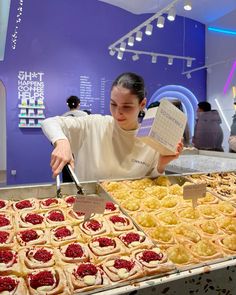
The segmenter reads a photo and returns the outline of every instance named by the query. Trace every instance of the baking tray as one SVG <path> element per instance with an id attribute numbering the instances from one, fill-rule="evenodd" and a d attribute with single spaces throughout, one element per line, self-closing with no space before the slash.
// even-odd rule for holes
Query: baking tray
<path id="1" fill-rule="evenodd" d="M 29 198 L 35 198 L 39 199 L 56 197 L 56 184 L 50 184 L 31 185 L 9 186 L 0 188 L 0 199 L 10 200 L 14 201 L 23 200 Z M 84 294 L 91 294 L 100 293 L 104 294 L 105 291 L 112 294 L 115 294 L 117 288 L 121 288 L 127 286 L 133 286 L 134 290 L 137 285 L 142 282 L 169 275 L 177 272 L 177 268 L 173 270 L 162 274 L 158 274 L 151 276 L 147 276 L 120 283 L 115 283 L 112 285 L 90 291 L 74 293 L 74 295 Z M 93 182 L 82 182 L 81 184 L 88 195 L 94 196 L 94 195 L 103 197 L 106 201 L 113 201 L 109 194 L 105 191 L 101 185 L 97 182 L 91 181 Z M 61 191 L 62 195 L 77 195 L 77 189 L 74 183 L 62 183 L 61 186 Z M 120 210 L 122 213 L 130 218 L 130 217 L 125 211 L 120 208 Z M 134 223 L 138 230 L 143 231 Z"/>
<path id="2" fill-rule="evenodd" d="M 194 269 L 197 269 L 208 266 L 212 266 L 219 263 L 227 263 L 227 261 L 235 260 L 235 265 L 236 263 L 236 255 L 228 255 L 230 256 L 218 258 L 201 262 L 196 264 L 187 265 L 182 267 L 177 267 L 178 271 L 179 272 L 186 271 L 190 271 Z M 202 175 L 204 173 L 188 173 L 186 174 L 165 175 L 164 177 L 168 178 L 168 179 L 172 185 L 177 184 L 181 186 L 185 183 L 188 182 L 192 182 L 186 177 L 184 176 L 195 174 L 200 174 Z M 113 197 L 108 191 L 107 193 L 113 202 L 119 205 L 121 210 L 131 218 L 136 227 L 150 237 L 157 247 L 161 246 L 147 234 L 143 228 L 139 226 L 139 225 L 129 213 L 123 208 L 122 207 L 120 203 L 115 199 Z M 143 178 L 133 178 L 128 179 L 107 180 L 104 182 L 117 182 L 142 180 Z M 212 191 L 208 190 L 206 191 L 208 191 L 214 195 L 220 200 L 222 199 L 216 194 L 212 193 Z M 103 182 L 100 182 L 100 185 L 105 189 L 103 186 Z M 148 178 L 152 180 L 157 178 Z"/>

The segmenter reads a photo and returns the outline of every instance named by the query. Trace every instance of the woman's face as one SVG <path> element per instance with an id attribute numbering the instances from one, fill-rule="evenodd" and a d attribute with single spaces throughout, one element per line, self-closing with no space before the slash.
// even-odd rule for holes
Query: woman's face
<path id="1" fill-rule="evenodd" d="M 146 98 L 144 98 L 140 104 L 139 99 L 136 95 L 130 93 L 132 92 L 128 89 L 124 88 L 120 86 L 114 86 L 112 89 L 111 93 L 110 106 L 110 111 L 113 117 L 120 127 L 125 130 L 132 130 L 137 129 L 138 125 L 138 115 L 141 110 L 143 110 L 146 104 Z"/>

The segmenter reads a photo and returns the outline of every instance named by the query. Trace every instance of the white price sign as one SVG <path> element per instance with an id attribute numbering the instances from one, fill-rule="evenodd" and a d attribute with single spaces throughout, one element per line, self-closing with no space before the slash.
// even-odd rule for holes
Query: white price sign
<path id="1" fill-rule="evenodd" d="M 206 183 L 201 183 L 199 184 L 195 184 L 185 185 L 183 188 L 183 198 L 186 199 L 191 199 L 194 209 L 197 205 L 197 199 L 205 197 L 206 193 Z"/>

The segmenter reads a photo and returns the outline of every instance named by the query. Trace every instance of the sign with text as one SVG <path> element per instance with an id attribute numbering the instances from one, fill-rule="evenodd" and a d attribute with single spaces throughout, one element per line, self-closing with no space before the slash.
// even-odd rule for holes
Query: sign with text
<path id="1" fill-rule="evenodd" d="M 107 200 L 99 196 L 95 195 L 86 195 L 88 196 L 79 195 L 78 197 L 77 195 L 76 201 L 73 207 L 73 209 L 75 212 L 77 211 L 85 213 L 85 220 L 89 219 L 91 215 L 91 214 L 95 213 L 99 214 L 103 214 L 104 212 Z"/>
<path id="2" fill-rule="evenodd" d="M 137 136 L 144 142 L 149 145 L 163 155 L 175 155 L 177 145 L 183 136 L 183 135 L 187 120 L 186 115 L 176 107 L 168 100 L 162 100 L 159 107 L 149 109 L 145 115 L 138 132 Z"/>
<path id="3" fill-rule="evenodd" d="M 197 184 L 192 184 L 183 186 L 183 198 L 186 199 L 191 199 L 194 209 L 197 205 L 197 199 L 205 197 L 206 193 L 206 183 L 201 183 Z"/>

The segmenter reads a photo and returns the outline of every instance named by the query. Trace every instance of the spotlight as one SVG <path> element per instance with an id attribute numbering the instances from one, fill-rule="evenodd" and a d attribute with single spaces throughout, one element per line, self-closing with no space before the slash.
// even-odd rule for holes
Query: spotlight
<path id="1" fill-rule="evenodd" d="M 121 51 L 119 51 L 117 55 L 117 59 L 122 60 L 123 56 L 123 52 Z"/>
<path id="2" fill-rule="evenodd" d="M 120 47 L 120 51 L 123 51 L 124 53 L 126 46 L 126 42 L 121 42 Z"/>
<path id="3" fill-rule="evenodd" d="M 167 19 L 170 21 L 174 21 L 175 20 L 176 12 L 174 7 L 170 8 L 170 9 L 168 13 Z"/>
<path id="4" fill-rule="evenodd" d="M 192 60 L 187 60 L 187 67 L 191 67 L 192 65 Z"/>
<path id="5" fill-rule="evenodd" d="M 190 79 L 191 77 L 191 73 L 187 73 L 186 75 L 187 79 Z"/>
<path id="6" fill-rule="evenodd" d="M 142 37 L 143 33 L 140 31 L 139 30 L 136 34 L 136 38 L 135 36 L 136 41 L 142 41 Z"/>
<path id="7" fill-rule="evenodd" d="M 139 56 L 140 55 L 136 54 L 132 56 L 132 60 L 135 61 L 139 60 Z"/>
<path id="8" fill-rule="evenodd" d="M 151 61 L 152 63 L 156 63 L 157 61 L 157 56 L 155 55 L 153 55 Z"/>
<path id="9" fill-rule="evenodd" d="M 109 52 L 110 55 L 113 56 L 115 55 L 116 51 L 113 49 L 112 48 Z"/>
<path id="10" fill-rule="evenodd" d="M 188 11 L 192 10 L 192 4 L 190 0 L 185 0 L 184 5 L 184 10 Z"/>
<path id="11" fill-rule="evenodd" d="M 153 25 L 152 24 L 148 24 L 146 27 L 145 34 L 150 36 L 151 34 L 152 36 Z"/>
<path id="12" fill-rule="evenodd" d="M 170 57 L 168 59 L 168 65 L 173 65 L 173 59 L 174 58 Z"/>
<path id="13" fill-rule="evenodd" d="M 159 16 L 157 22 L 157 27 L 159 28 L 163 28 L 164 26 L 165 21 L 165 17 L 163 16 Z"/>
<path id="14" fill-rule="evenodd" d="M 132 36 L 130 36 L 128 40 L 128 45 L 130 46 L 134 46 L 134 37 Z"/>

